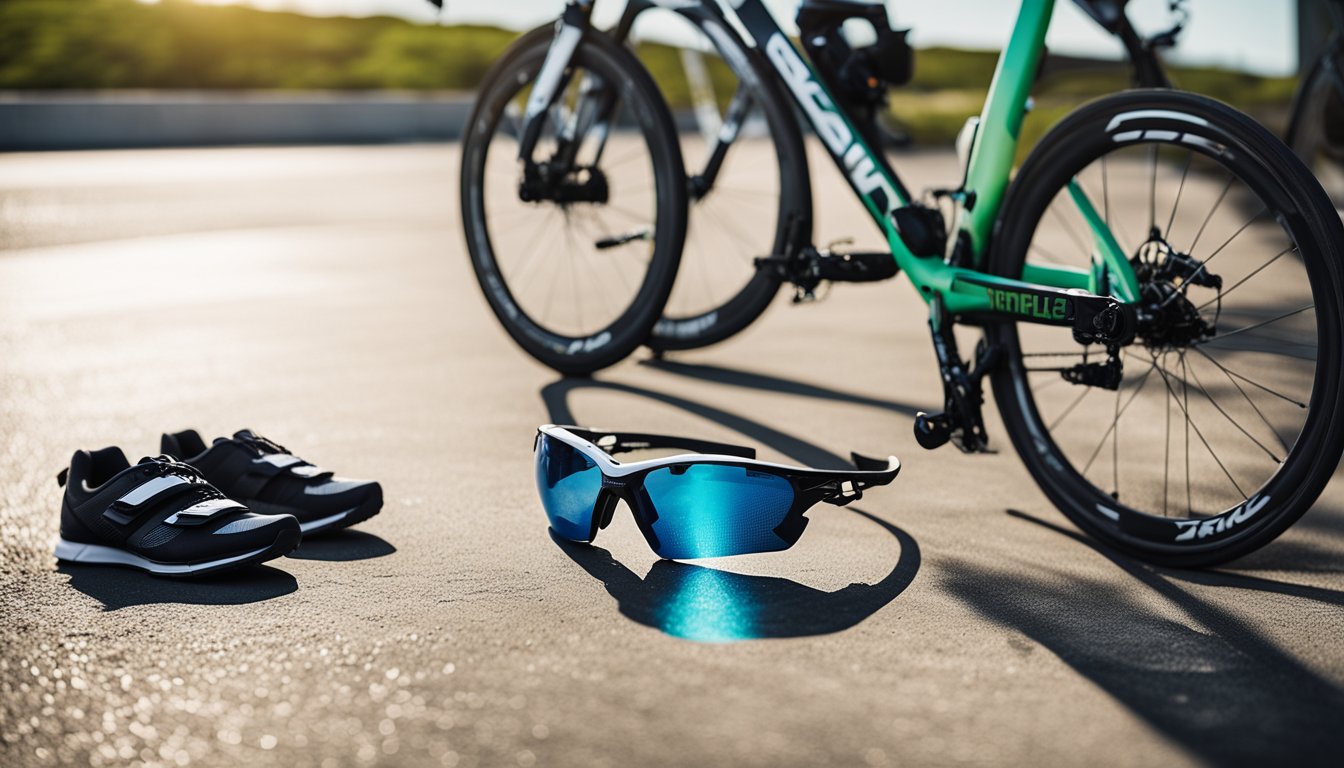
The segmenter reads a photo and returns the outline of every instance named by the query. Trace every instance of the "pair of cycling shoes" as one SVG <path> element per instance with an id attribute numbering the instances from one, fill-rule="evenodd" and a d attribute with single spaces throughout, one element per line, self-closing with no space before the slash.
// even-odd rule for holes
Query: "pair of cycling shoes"
<path id="1" fill-rule="evenodd" d="M 56 557 L 63 562 L 128 566 L 161 576 L 200 576 L 270 560 L 293 552 L 304 536 L 344 528 L 374 517 L 382 508 L 383 494 L 378 482 L 340 478 L 289 453 L 285 448 L 246 429 L 206 445 L 197 431 L 189 430 L 161 437 L 161 456 L 143 458 L 133 466 L 119 447 L 76 452 L 57 480 L 65 487 Z"/>

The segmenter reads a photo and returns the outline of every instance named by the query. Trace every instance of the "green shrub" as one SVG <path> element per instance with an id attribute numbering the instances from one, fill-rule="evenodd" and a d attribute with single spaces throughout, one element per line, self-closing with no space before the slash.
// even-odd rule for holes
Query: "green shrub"
<path id="1" fill-rule="evenodd" d="M 203 6 L 184 0 L 165 0 L 152 6 L 127 0 L 0 0 L 0 89 L 106 89 L 117 88 L 246 89 L 356 89 L 471 90 L 517 34 L 496 28 L 426 26 L 391 17 L 317 18 L 231 6 Z M 996 53 L 939 48 L 918 51 L 913 82 L 892 92 L 892 110 L 922 144 L 950 143 L 967 116 L 978 113 L 996 64 Z M 1054 120 L 1082 101 L 1126 87 L 1129 75 L 1124 65 L 1053 57 L 1035 91 L 1037 107 L 1024 126 L 1023 146 L 1029 146 Z M 1172 69 L 1176 84 L 1247 109 L 1273 127 L 1280 123 L 1295 86 L 1293 78 L 1268 78 L 1206 67 Z M 688 107 L 691 97 L 677 49 L 652 43 L 639 46 L 638 53 L 674 108 Z M 718 100 L 725 105 L 732 95 L 735 80 L 723 62 L 711 56 L 706 60 Z"/>

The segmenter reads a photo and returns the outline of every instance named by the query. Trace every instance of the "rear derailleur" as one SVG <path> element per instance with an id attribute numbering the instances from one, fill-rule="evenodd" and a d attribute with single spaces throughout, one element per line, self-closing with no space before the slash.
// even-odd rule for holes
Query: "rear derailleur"
<path id="1" fill-rule="evenodd" d="M 1060 370 L 1061 378 L 1073 384 L 1100 388 L 1117 391 L 1123 378 L 1123 366 L 1119 356 L 1120 348 L 1134 339 L 1137 322 L 1133 307 L 1123 306 L 1102 296 L 1079 297 L 1074 303 L 1073 336 L 1075 341 L 1084 346 L 1083 362 Z M 1088 362 L 1086 344 L 1102 344 L 1107 352 L 1105 362 Z"/>
<path id="2" fill-rule="evenodd" d="M 988 447 L 982 414 L 984 377 L 1000 359 L 1000 348 L 983 339 L 979 342 L 973 360 L 963 361 L 959 356 L 951 318 L 940 296 L 935 296 L 930 306 L 930 327 L 944 389 L 944 412 L 937 414 L 917 413 L 914 426 L 916 440 L 925 449 L 935 449 L 950 441 L 965 453 L 987 452 Z M 1083 345 L 1102 344 L 1108 352 L 1105 362 L 1093 363 L 1087 361 L 1060 371 L 1064 379 L 1072 383 L 1117 390 L 1124 374 L 1118 351 L 1135 338 L 1136 314 L 1133 308 L 1105 297 L 1078 292 L 1073 295 L 1051 294 L 1066 300 L 1066 310 L 1053 324 L 1070 324 L 1075 342 Z"/>
<path id="3" fill-rule="evenodd" d="M 982 414 L 984 377 L 999 359 L 999 348 L 988 344 L 983 338 L 977 345 L 974 360 L 963 362 L 959 355 L 951 318 L 939 296 L 932 303 L 929 323 L 944 389 L 945 411 L 937 414 L 917 413 L 914 425 L 915 438 L 921 447 L 932 450 L 950 442 L 965 453 L 987 452 L 988 444 Z"/>

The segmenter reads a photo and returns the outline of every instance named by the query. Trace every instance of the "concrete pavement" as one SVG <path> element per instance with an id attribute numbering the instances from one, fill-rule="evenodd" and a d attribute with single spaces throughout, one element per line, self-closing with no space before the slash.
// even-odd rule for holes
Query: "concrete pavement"
<path id="1" fill-rule="evenodd" d="M 591 380 L 561 380 L 519 352 L 490 315 L 471 274 L 457 220 L 456 146 L 132 151 L 0 156 L 0 429 L 0 765 L 116 765 L 678 765 L 1337 764 L 1344 739 L 1344 490 L 1338 482 L 1292 531 L 1264 550 L 1215 573 L 1156 569 L 1108 554 L 1079 536 L 1029 480 L 990 409 L 993 456 L 921 451 L 910 436 L 911 415 L 940 401 L 922 305 L 904 282 L 836 287 L 827 302 L 798 308 L 782 301 L 746 333 L 720 346 L 649 365 L 643 353 Z M 306 543 L 295 555 L 229 578 L 179 583 L 112 569 L 56 566 L 51 554 L 60 496 L 54 477 L 74 449 L 119 444 L 134 456 L 156 452 L 159 432 L 192 426 L 214 435 L 252 426 L 322 466 L 383 481 L 385 512 L 353 531 Z M 850 508 L 819 507 L 799 545 L 786 553 L 691 564 L 656 561 L 625 513 L 589 548 L 558 544 L 549 537 L 531 475 L 531 434 L 544 421 L 589 423 L 757 444 L 766 458 L 832 465 L 851 450 L 902 457 L 902 476 Z M 817 165 L 820 242 L 852 233 L 877 244 L 862 211 L 844 202 L 834 172 Z M 951 158 L 935 153 L 901 160 L 915 189 L 950 177 Z"/>

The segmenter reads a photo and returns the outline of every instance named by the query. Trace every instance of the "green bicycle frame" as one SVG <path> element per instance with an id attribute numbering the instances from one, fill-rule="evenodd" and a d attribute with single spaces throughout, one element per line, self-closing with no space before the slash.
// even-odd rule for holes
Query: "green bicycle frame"
<path id="1" fill-rule="evenodd" d="M 950 265 L 937 256 L 916 256 L 904 242 L 893 213 L 912 202 L 897 192 L 903 188 L 892 176 L 830 93 L 815 70 L 789 41 L 759 0 L 730 0 L 729 5 L 791 92 L 806 117 L 888 241 L 892 255 L 927 303 L 938 297 L 948 313 L 1010 315 L 1025 321 L 1063 324 L 1069 300 L 1061 291 L 1080 291 L 1129 303 L 1138 301 L 1138 283 L 1131 266 L 1108 227 L 1077 183 L 1070 183 L 1069 194 L 1092 233 L 1095 249 L 1092 269 L 1027 263 L 1019 280 L 995 276 L 970 268 Z M 999 58 L 967 163 L 965 182 L 954 220 L 970 239 L 972 266 L 980 267 L 1008 185 L 1031 88 L 1043 54 L 1045 34 L 1053 13 L 1054 0 L 1023 0 L 1010 40 Z"/>

